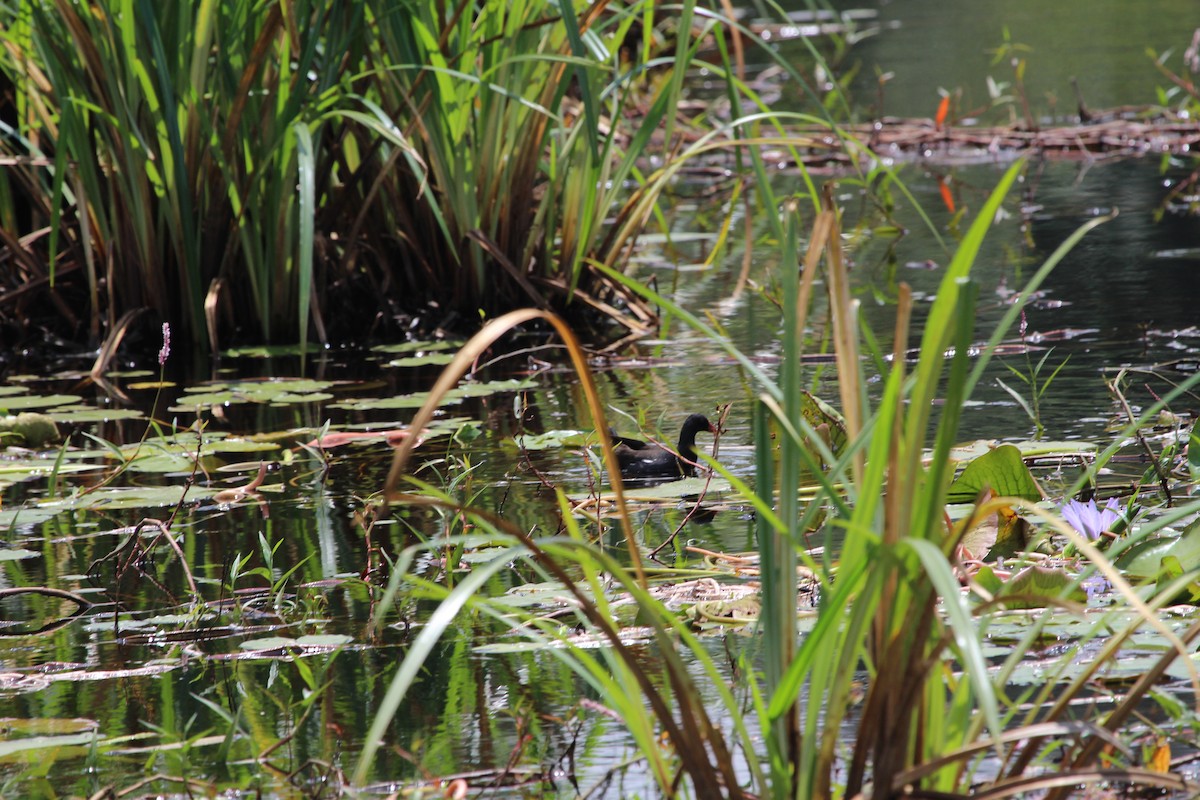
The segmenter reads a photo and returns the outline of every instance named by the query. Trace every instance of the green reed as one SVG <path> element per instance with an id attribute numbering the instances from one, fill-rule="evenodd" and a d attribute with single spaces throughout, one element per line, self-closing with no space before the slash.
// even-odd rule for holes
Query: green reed
<path id="1" fill-rule="evenodd" d="M 619 511 L 630 555 L 625 565 L 589 541 L 565 502 L 560 501 L 565 535 L 532 536 L 479 509 L 468 509 L 424 485 L 402 494 L 407 451 L 398 452 L 386 491 L 394 503 L 443 506 L 468 515 L 490 543 L 504 549 L 451 588 L 420 578 L 407 569 L 426 544 L 410 548 L 397 563 L 388 597 L 404 590 L 443 601 L 414 643 L 375 718 L 353 780 L 367 779 L 377 745 L 438 637 L 467 609 L 489 616 L 565 661 L 621 716 L 661 791 L 675 793 L 681 772 L 695 797 L 814 797 L 889 796 L 912 784 L 937 792 L 962 792 L 978 783 L 980 758 L 989 753 L 1000 771 L 987 779 L 997 797 L 1060 781 L 1095 781 L 1101 752 L 1162 672 L 1200 636 L 1200 624 L 1178 636 L 1165 627 L 1158 612 L 1194 575 L 1166 582 L 1148 602 L 1140 598 L 1108 558 L 1041 505 L 1005 500 L 1070 539 L 1092 569 L 1103 573 L 1132 617 L 1104 618 L 1085 639 L 1111 634 L 1095 665 L 1070 680 L 1052 680 L 1010 699 L 1006 680 L 1037 644 L 1043 618 L 992 674 L 983 650 L 997 604 L 969 600 L 952 563 L 967 524 L 947 524 L 944 511 L 961 411 L 1024 301 L 1098 219 L 1078 230 L 1037 271 L 976 356 L 976 291 L 969 274 L 988 229 L 1023 165 L 1009 168 L 961 241 L 925 320 L 915 363 L 907 360 L 912 299 L 901 286 L 890 355 L 873 351 L 876 337 L 863 337 L 842 254 L 839 214 L 827 197 L 800 256 L 797 203 L 785 208 L 783 258 L 780 279 L 783 302 L 782 365 L 777 377 L 770 376 L 698 318 L 646 287 L 610 270 L 607 276 L 726 348 L 742 365 L 757 398 L 752 414 L 757 458 L 754 488 L 713 464 L 755 510 L 762 565 L 761 676 L 743 661 L 752 678 L 742 691 L 730 691 L 705 646 L 682 620 L 648 593 L 626 511 Z M 1114 716 L 1072 721 L 1064 713 L 1133 632 L 1143 625 L 1159 630 L 1169 648 L 1149 675 L 1120 700 Z M 805 415 L 803 353 L 813 295 L 824 283 L 846 438 L 840 449 Z M 569 639 L 571 626 L 488 599 L 479 589 L 516 559 L 575 597 L 577 624 L 606 643 L 599 651 Z M 498 319 L 469 344 L 445 373 L 414 423 L 422 426 L 478 353 L 513 325 L 540 311 Z M 649 625 L 658 660 L 653 672 L 625 644 L 610 603 L 623 593 L 637 605 L 639 624 Z M 612 454 L 604 414 L 577 342 L 561 322 L 549 317 L 563 337 L 582 382 L 606 458 Z M 820 595 L 815 626 L 800 640 L 795 615 L 798 563 L 815 574 Z M 1123 766 L 1108 776 L 1166 786 L 1172 782 Z M 1139 532 L 1137 539 L 1197 511 L 1195 504 Z M 864 368 L 884 364 L 883 381 L 869 396 Z M 1049 672 L 1062 678 L 1073 674 L 1074 647 Z M 1054 741 L 1069 757 L 1055 767 L 1043 759 Z M 1191 387 L 1185 383 L 1145 413 L 1142 421 Z M 981 499 L 975 515 L 991 514 L 1003 501 Z M 610 460 L 609 475 L 621 503 L 619 475 Z M 813 541 L 826 545 L 820 561 L 807 551 Z M 812 500 L 800 502 L 800 485 L 816 489 Z M 1064 599 L 1051 604 L 1071 614 L 1077 608 Z M 860 684 L 865 693 L 848 731 Z M 668 755 L 656 735 L 671 742 Z"/>
<path id="2" fill-rule="evenodd" d="M 4 145 L 11 152 L 52 152 L 52 168 L 30 167 L 21 179 L 51 228 L 50 256 L 86 268 L 92 292 L 90 314 L 109 329 L 130 309 L 150 308 L 191 340 L 218 345 L 217 332 L 230 333 L 237 320 L 248 324 L 263 338 L 306 338 L 313 284 L 313 244 L 324 189 L 343 157 L 334 149 L 318 146 L 325 137 L 339 138 L 339 126 L 325 117 L 332 92 L 343 84 L 367 33 L 362 6 L 303 2 L 285 5 L 242 2 L 149 3 L 142 0 L 109 0 L 85 6 L 58 0 L 22 4 L 22 15 L 1 21 L 22 34 L 10 43 L 3 66 L 24 99 L 25 114 Z"/>
<path id="3" fill-rule="evenodd" d="M 30 257 L 28 268 L 51 279 L 69 267 L 85 272 L 93 334 L 115 330 L 126 311 L 148 308 L 175 325 L 180 336 L 217 347 L 236 330 L 266 339 L 307 341 L 311 324 L 323 342 L 332 334 L 361 335 L 397 312 L 491 316 L 519 305 L 566 308 L 578 295 L 581 309 L 615 318 L 611 284 L 589 267 L 590 258 L 610 264 L 654 215 L 654 207 L 624 205 L 647 152 L 673 149 L 684 73 L 717 20 L 680 27 L 672 56 L 647 64 L 653 51 L 636 26 L 655 23 L 655 4 L 557 4 L 543 0 L 514 4 L 247 2 L 150 3 L 145 0 L 103 0 L 85 7 L 62 0 L 37 0 L 0 13 L 7 44 L 0 66 L 17 88 L 18 122 L 1 139 L 18 164 L 0 175 L 0 218 L 15 222 L 24 203 L 50 235 L 38 241 L 50 268 Z M 652 314 L 644 310 L 629 326 L 642 331 Z M 373 313 L 361 313 L 364 294 Z"/>

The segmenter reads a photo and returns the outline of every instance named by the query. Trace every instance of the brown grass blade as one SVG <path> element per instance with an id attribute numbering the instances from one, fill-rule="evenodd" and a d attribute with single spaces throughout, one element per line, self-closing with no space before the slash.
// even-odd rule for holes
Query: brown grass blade
<path id="1" fill-rule="evenodd" d="M 518 325 L 538 319 L 551 324 L 562 338 L 584 391 L 588 407 L 602 446 L 604 459 L 616 500 L 617 509 L 632 566 L 640 584 L 646 587 L 646 578 L 626 507 L 622 481 L 602 403 L 584 352 L 573 332 L 562 319 L 551 313 L 537 309 L 525 309 L 508 313 L 489 322 L 461 348 L 452 361 L 446 367 L 430 392 L 430 396 L 414 417 L 411 427 L 412 435 L 405 438 L 396 452 L 383 491 L 385 505 L 395 495 L 413 450 L 447 392 L 451 390 L 468 371 L 473 363 L 500 338 Z"/>

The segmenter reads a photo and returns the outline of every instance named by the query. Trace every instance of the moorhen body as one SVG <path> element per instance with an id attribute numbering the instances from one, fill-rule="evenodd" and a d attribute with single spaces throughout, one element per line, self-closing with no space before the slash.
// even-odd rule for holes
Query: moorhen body
<path id="1" fill-rule="evenodd" d="M 696 459 L 695 444 L 696 434 L 702 431 L 717 433 L 716 429 L 704 415 L 692 414 L 684 421 L 676 450 L 672 451 L 659 445 L 625 437 L 613 436 L 614 449 L 622 477 L 629 479 L 674 479 L 695 475 L 694 463 Z"/>

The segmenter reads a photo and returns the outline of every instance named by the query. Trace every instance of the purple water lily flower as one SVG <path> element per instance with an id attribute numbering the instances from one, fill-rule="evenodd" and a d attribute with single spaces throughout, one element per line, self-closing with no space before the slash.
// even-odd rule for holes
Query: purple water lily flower
<path id="1" fill-rule="evenodd" d="M 1085 503 L 1073 499 L 1064 504 L 1060 509 L 1062 517 L 1078 532 L 1089 540 L 1096 540 L 1104 532 L 1110 529 L 1113 524 L 1121 518 L 1117 498 L 1110 498 L 1102 508 L 1098 508 L 1094 498 Z"/>

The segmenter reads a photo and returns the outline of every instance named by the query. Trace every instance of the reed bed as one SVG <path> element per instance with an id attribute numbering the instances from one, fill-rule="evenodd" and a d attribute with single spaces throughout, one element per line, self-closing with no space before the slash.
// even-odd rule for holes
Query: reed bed
<path id="1" fill-rule="evenodd" d="M 0 9 L 0 72 L 10 88 L 0 139 L 0 212 L 8 257 L 17 266 L 0 289 L 0 320 L 20 334 L 53 317 L 67 333 L 95 341 L 122 333 L 146 310 L 148 330 L 170 321 L 179 338 L 214 350 L 234 340 L 328 342 L 389 333 L 415 323 L 466 329 L 515 306 L 554 309 L 581 324 L 642 334 L 655 322 L 650 309 L 590 264 L 613 263 L 655 214 L 654 206 L 625 204 L 650 152 L 669 153 L 687 66 L 721 20 L 695 17 L 689 1 L 667 39 L 654 3 L 445 3 L 187 2 L 37 0 Z"/>

